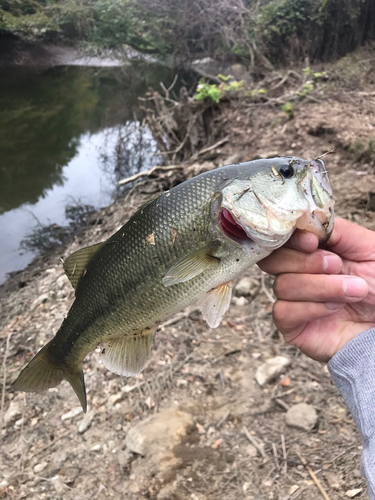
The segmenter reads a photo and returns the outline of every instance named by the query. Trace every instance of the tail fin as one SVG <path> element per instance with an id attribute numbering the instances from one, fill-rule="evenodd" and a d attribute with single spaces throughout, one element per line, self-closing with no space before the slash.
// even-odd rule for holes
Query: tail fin
<path id="1" fill-rule="evenodd" d="M 55 387 L 61 383 L 63 379 L 67 379 L 78 397 L 85 413 L 87 410 L 87 405 L 83 372 L 73 372 L 63 369 L 55 364 L 48 352 L 51 341 L 43 347 L 21 372 L 17 378 L 12 384 L 14 389 L 29 392 L 41 392 L 51 387 Z"/>
<path id="2" fill-rule="evenodd" d="M 80 402 L 84 413 L 88 412 L 87 411 L 87 402 L 85 385 L 83 371 L 78 372 L 66 373 L 65 376 L 66 380 L 70 383 Z"/>

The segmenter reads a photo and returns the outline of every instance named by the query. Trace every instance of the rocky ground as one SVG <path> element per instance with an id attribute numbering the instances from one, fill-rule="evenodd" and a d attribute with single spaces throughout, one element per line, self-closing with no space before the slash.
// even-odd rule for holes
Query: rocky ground
<path id="1" fill-rule="evenodd" d="M 89 226 L 66 247 L 38 258 L 24 271 L 16 274 L 1 287 L 0 334 L 3 391 L 1 405 L 0 498 L 56 499 L 203 500 L 273 500 L 367 498 L 365 482 L 360 473 L 361 442 L 355 425 L 329 375 L 326 367 L 314 362 L 284 343 L 272 320 L 272 278 L 253 266 L 237 284 L 232 306 L 217 330 L 210 330 L 194 308 L 182 311 L 163 325 L 157 335 L 152 355 L 143 373 L 135 379 L 122 378 L 107 371 L 99 361 L 99 349 L 86 358 L 84 369 L 88 395 L 88 413 L 84 415 L 73 392 L 66 382 L 42 394 L 13 393 L 9 385 L 16 373 L 57 330 L 73 300 L 73 290 L 64 274 L 60 260 L 82 246 L 105 239 L 124 224 L 136 207 L 149 197 L 195 173 L 222 164 L 264 156 L 289 154 L 312 158 L 332 149 L 334 153 L 326 157 L 336 200 L 337 214 L 375 230 L 375 170 L 371 147 L 375 124 L 375 82 L 369 79 L 354 86 L 331 87 L 296 107 L 294 119 L 289 119 L 282 110 L 259 103 L 244 105 L 239 101 L 227 105 L 221 119 L 230 139 L 225 146 L 212 152 L 206 163 L 168 172 L 142 181 L 115 203 L 94 215 Z"/>

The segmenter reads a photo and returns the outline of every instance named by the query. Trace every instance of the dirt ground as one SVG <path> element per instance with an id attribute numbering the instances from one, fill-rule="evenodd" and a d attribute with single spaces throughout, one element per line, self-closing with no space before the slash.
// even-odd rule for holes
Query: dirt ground
<path id="1" fill-rule="evenodd" d="M 325 366 L 311 360 L 283 342 L 272 321 L 272 277 L 263 275 L 256 265 L 246 272 L 251 279 L 247 292 L 239 289 L 223 322 L 216 330 L 210 330 L 194 307 L 181 312 L 162 326 L 156 337 L 152 355 L 142 374 L 135 379 L 122 378 L 106 370 L 99 360 L 99 349 L 86 358 L 84 370 L 88 394 L 88 413 L 84 416 L 75 395 L 66 382 L 41 394 L 12 393 L 10 383 L 16 373 L 58 329 L 73 300 L 73 291 L 64 274 L 60 260 L 82 246 L 105 239 L 126 222 L 136 207 L 153 194 L 169 187 L 194 171 L 258 157 L 287 154 L 311 158 L 335 148 L 326 159 L 336 200 L 336 214 L 375 230 L 375 170 L 371 147 L 375 124 L 375 82 L 370 78 L 360 85 L 329 88 L 298 106 L 291 121 L 279 108 L 231 103 L 220 117 L 230 136 L 230 141 L 202 165 L 186 168 L 183 174 L 171 171 L 140 183 L 118 201 L 94 215 L 89 226 L 67 246 L 49 255 L 39 257 L 24 271 L 16 274 L 1 287 L 0 336 L 3 393 L 1 404 L 0 498 L 19 499 L 61 499 L 240 500 L 320 500 L 324 498 L 317 482 L 330 500 L 345 498 L 367 499 L 366 484 L 360 473 L 361 440 L 355 425 Z M 286 411 L 300 403 L 306 403 L 316 411 L 317 420 L 311 430 L 302 430 L 286 425 Z M 279 355 L 289 357 L 290 363 L 276 379 L 262 387 L 255 380 L 256 371 L 266 361 Z"/>

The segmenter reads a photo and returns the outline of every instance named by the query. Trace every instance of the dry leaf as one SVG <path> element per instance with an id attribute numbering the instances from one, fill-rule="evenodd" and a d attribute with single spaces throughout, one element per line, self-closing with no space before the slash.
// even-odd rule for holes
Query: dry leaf
<path id="1" fill-rule="evenodd" d="M 177 235 L 178 229 L 174 227 L 172 227 L 172 247 L 174 246 L 175 240 Z"/>
<path id="2" fill-rule="evenodd" d="M 212 446 L 213 449 L 217 449 L 223 441 L 222 439 L 217 439 Z"/>
<path id="3" fill-rule="evenodd" d="M 154 233 L 152 233 L 146 237 L 147 242 L 152 245 L 155 245 L 155 237 Z"/>
<path id="4" fill-rule="evenodd" d="M 289 387 L 291 383 L 291 381 L 290 377 L 285 377 L 281 380 L 280 384 L 285 387 Z"/>
<path id="5" fill-rule="evenodd" d="M 354 498 L 356 496 L 361 492 L 362 492 L 362 488 L 356 488 L 358 489 L 354 489 L 346 491 L 345 495 L 350 498 Z"/>
<path id="6" fill-rule="evenodd" d="M 199 423 L 197 421 L 196 426 L 198 430 L 199 434 L 203 434 L 205 433 L 205 429 L 204 426 L 203 426 Z"/>

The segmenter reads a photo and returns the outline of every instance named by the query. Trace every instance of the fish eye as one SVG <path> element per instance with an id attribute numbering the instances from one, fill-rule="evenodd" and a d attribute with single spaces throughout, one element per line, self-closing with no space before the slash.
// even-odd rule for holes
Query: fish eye
<path id="1" fill-rule="evenodd" d="M 282 166 L 279 171 L 279 173 L 284 179 L 288 179 L 294 176 L 295 172 L 294 168 L 290 165 L 285 165 L 287 166 Z"/>

